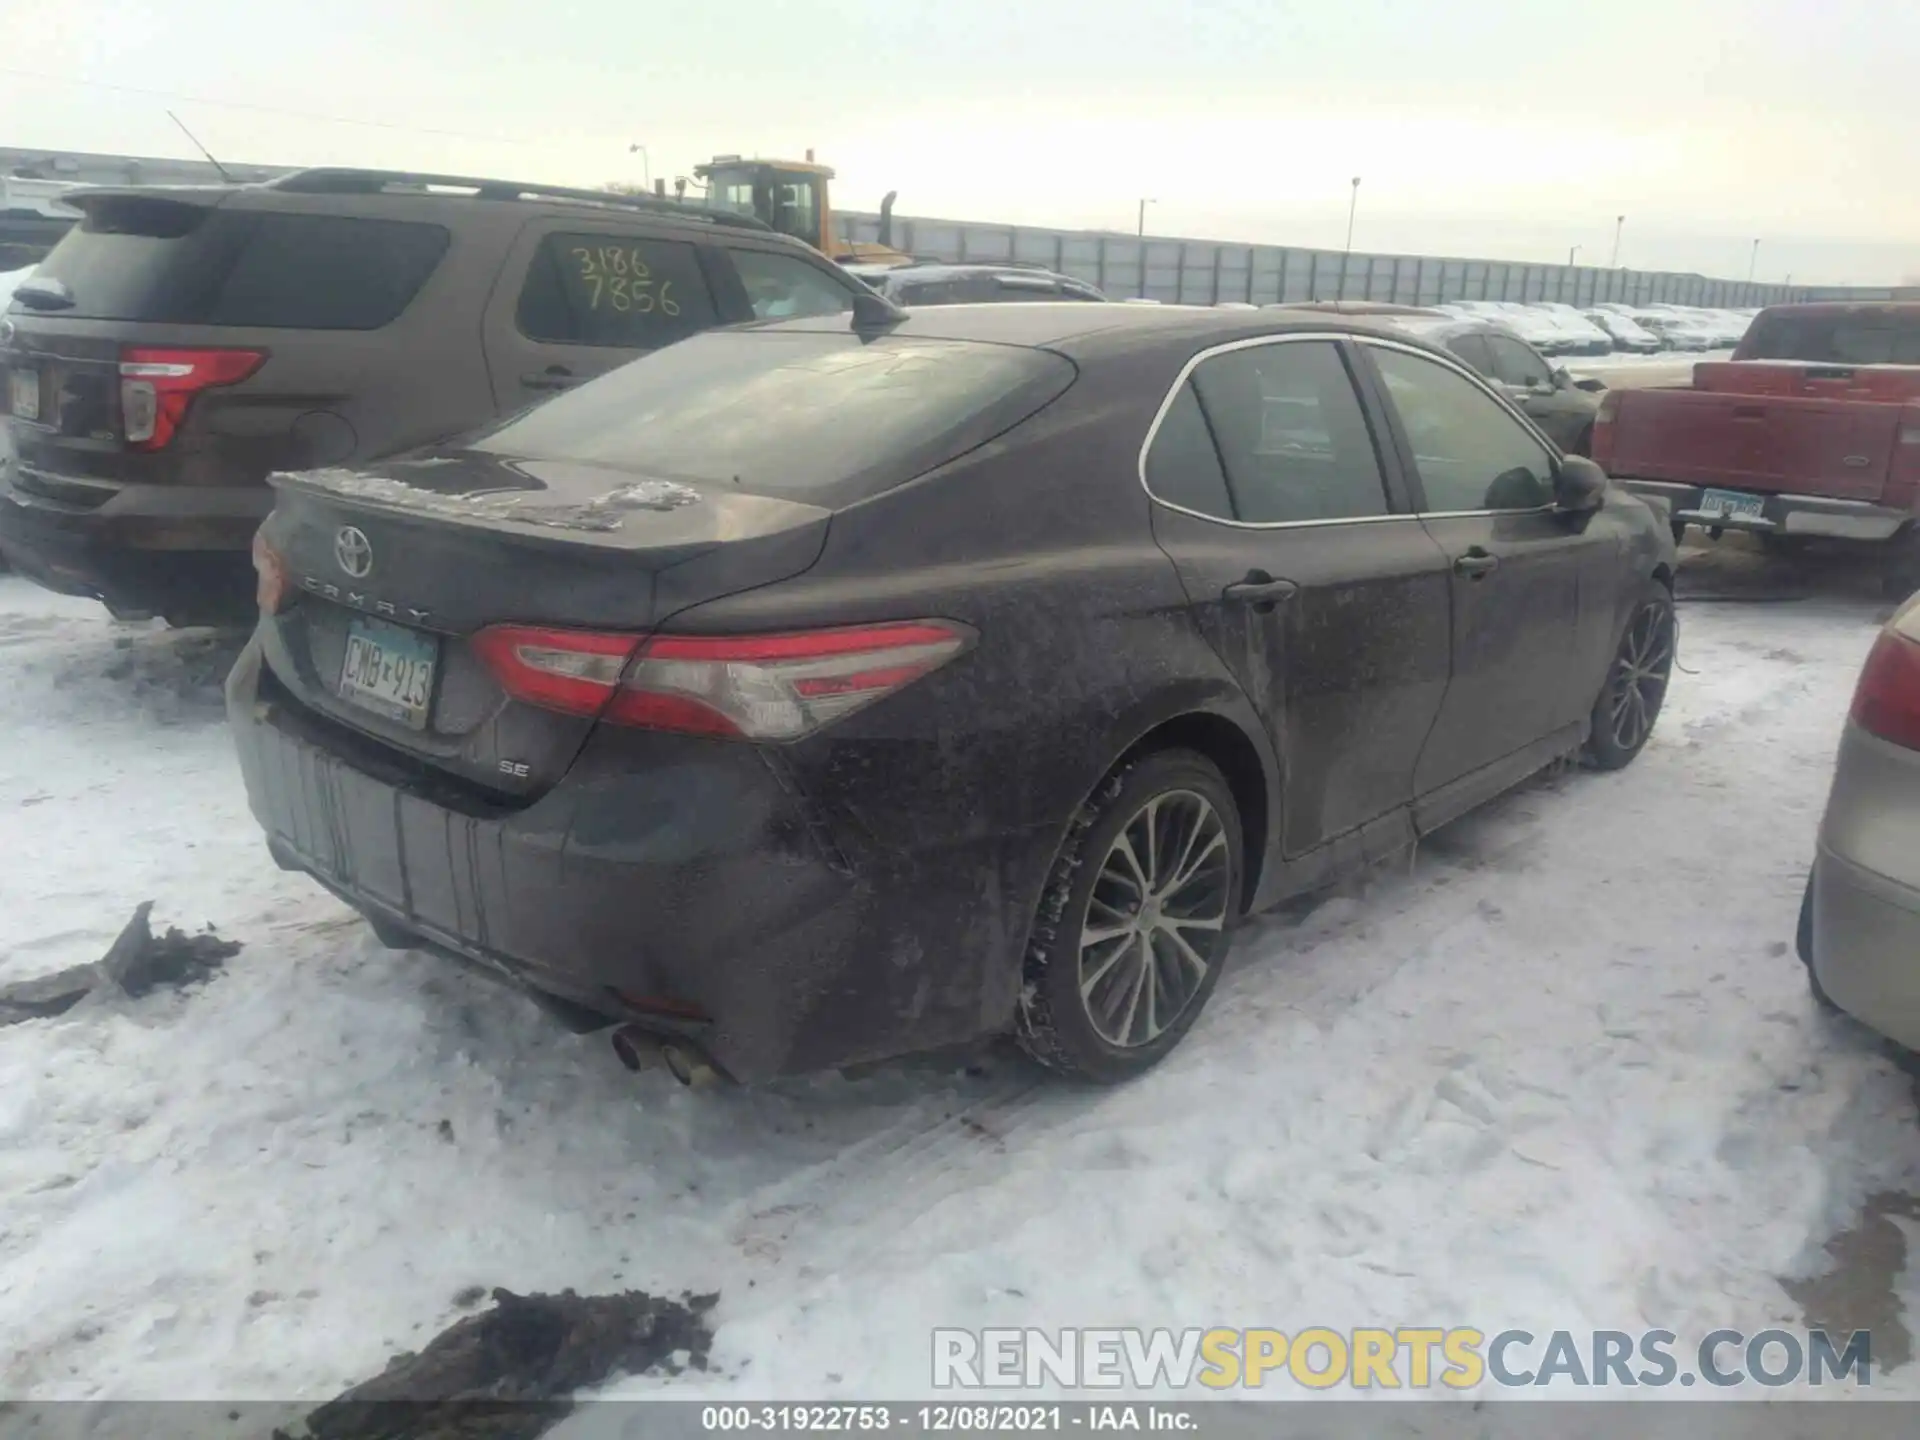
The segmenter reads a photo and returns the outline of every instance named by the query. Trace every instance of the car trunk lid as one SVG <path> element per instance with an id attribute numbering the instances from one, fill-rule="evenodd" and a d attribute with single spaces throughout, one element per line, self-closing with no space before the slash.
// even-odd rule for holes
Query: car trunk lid
<path id="1" fill-rule="evenodd" d="M 801 502 L 662 480 L 578 462 L 515 460 L 469 452 L 384 466 L 378 474 L 326 471 L 274 476 L 278 503 L 261 536 L 282 576 L 285 600 L 261 625 L 266 659 L 275 682 L 303 706 L 441 773 L 511 798 L 532 799 L 562 776 L 591 728 L 594 718 L 525 705 L 508 697 L 474 640 L 489 627 L 510 624 L 603 632 L 639 643 L 662 619 L 690 605 L 790 577 L 810 568 L 821 552 L 830 511 Z"/>

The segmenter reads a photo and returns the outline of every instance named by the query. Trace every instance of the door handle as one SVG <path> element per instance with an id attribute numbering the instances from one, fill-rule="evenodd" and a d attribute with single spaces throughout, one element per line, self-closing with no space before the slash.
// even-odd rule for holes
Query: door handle
<path id="1" fill-rule="evenodd" d="M 1455 572 L 1472 579 L 1479 580 L 1498 567 L 1499 559 L 1476 546 L 1455 560 L 1453 567 Z"/>
<path id="2" fill-rule="evenodd" d="M 1251 603 L 1260 613 L 1270 611 L 1276 603 L 1289 599 L 1298 591 L 1294 582 L 1275 578 L 1266 572 L 1258 569 L 1249 572 L 1243 580 L 1227 585 L 1222 592 L 1223 601 L 1239 603 Z"/>
<path id="3" fill-rule="evenodd" d="M 567 388 L 576 383 L 576 378 L 568 367 L 553 365 L 543 371 L 526 373 L 519 377 L 524 388 L 536 390 L 559 390 Z"/>

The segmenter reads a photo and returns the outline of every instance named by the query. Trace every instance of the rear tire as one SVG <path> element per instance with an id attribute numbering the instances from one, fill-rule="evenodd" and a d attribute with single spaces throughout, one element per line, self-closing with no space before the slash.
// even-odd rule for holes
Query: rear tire
<path id="1" fill-rule="evenodd" d="M 1597 768 L 1610 771 L 1625 768 L 1644 748 L 1663 704 L 1677 643 L 1676 615 L 1671 591 L 1659 580 L 1649 580 L 1630 616 L 1590 716 L 1590 732 L 1585 750 L 1586 758 Z"/>
<path id="2" fill-rule="evenodd" d="M 1233 794 L 1217 767 L 1194 751 L 1174 749 L 1148 754 L 1111 774 L 1086 801 L 1070 827 L 1050 872 L 1028 946 L 1016 1026 L 1018 1042 L 1039 1062 L 1062 1073 L 1105 1083 L 1127 1080 L 1151 1068 L 1180 1042 L 1216 986 L 1239 918 L 1245 873 L 1243 832 Z"/>

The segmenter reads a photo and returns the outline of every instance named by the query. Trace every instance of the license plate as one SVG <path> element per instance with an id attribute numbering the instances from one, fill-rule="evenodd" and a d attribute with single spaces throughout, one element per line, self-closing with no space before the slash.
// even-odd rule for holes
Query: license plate
<path id="1" fill-rule="evenodd" d="M 436 659 L 436 643 L 430 636 L 375 620 L 354 620 L 350 626 L 338 691 L 344 700 L 417 730 L 426 728 Z"/>
<path id="2" fill-rule="evenodd" d="M 1715 489 L 1710 489 L 1703 492 L 1698 509 L 1706 515 L 1717 515 L 1723 518 L 1739 516 L 1743 517 L 1760 518 L 1763 513 L 1763 497 Z"/>
<path id="3" fill-rule="evenodd" d="M 40 413 L 40 377 L 37 369 L 16 367 L 9 372 L 10 412 L 18 418 L 29 421 L 37 421 Z"/>

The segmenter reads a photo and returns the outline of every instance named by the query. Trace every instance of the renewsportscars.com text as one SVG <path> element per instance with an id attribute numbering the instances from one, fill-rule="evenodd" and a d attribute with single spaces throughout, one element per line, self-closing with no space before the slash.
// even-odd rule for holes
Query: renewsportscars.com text
<path id="1" fill-rule="evenodd" d="M 1515 1328 L 1490 1335 L 1472 1327 L 1360 1327 L 1346 1332 L 1312 1326 L 1292 1334 L 1274 1329 L 941 1329 L 933 1332 L 932 1384 L 938 1389 L 1130 1388 L 1135 1390 L 1248 1389 L 1287 1384 L 1318 1391 L 1334 1388 L 1471 1390 L 1488 1381 L 1502 1387 L 1607 1388 L 1871 1385 L 1871 1338 L 1865 1330 L 1837 1339 L 1824 1330 L 1714 1331 L 1689 1344 L 1670 1330 L 1536 1333 Z"/>

